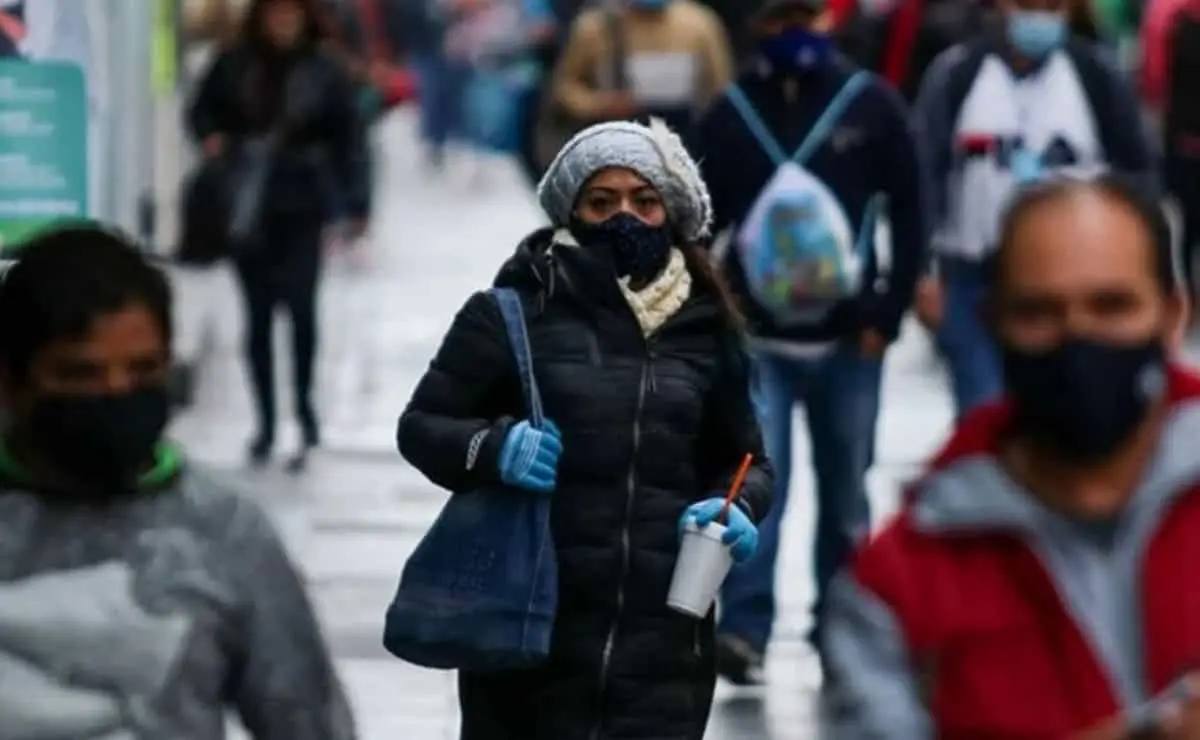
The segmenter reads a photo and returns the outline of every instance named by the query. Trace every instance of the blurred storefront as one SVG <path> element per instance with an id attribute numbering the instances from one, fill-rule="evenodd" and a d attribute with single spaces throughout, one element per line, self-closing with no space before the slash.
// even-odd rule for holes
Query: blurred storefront
<path id="1" fill-rule="evenodd" d="M 179 185 L 191 163 L 190 146 L 180 127 L 181 113 L 189 86 L 202 67 L 211 41 L 229 34 L 246 3 L 239 0 L 0 0 L 0 57 L 18 57 L 34 62 L 66 63 L 80 67 L 85 78 L 88 139 L 88 215 L 109 221 L 137 234 L 156 250 L 166 250 L 174 239 L 174 214 Z"/>

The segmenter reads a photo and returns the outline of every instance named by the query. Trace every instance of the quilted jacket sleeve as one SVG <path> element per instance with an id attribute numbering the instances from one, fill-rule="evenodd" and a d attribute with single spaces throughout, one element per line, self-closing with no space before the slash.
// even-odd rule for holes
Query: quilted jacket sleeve
<path id="1" fill-rule="evenodd" d="M 186 129 L 195 142 L 201 142 L 213 134 L 229 135 L 240 132 L 232 130 L 238 126 L 234 100 L 230 97 L 230 77 L 234 74 L 232 53 L 220 52 L 204 72 L 188 107 L 185 118 Z"/>
<path id="2" fill-rule="evenodd" d="M 757 523 L 765 517 L 770 507 L 773 484 L 773 470 L 765 452 L 762 436 L 751 398 L 750 360 L 738 341 L 723 352 L 718 380 L 711 393 L 706 411 L 706 421 L 701 440 L 701 461 L 706 467 L 702 478 L 709 481 L 705 492 L 727 490 L 747 453 L 754 455 L 754 461 L 744 481 L 737 503 Z"/>
<path id="3" fill-rule="evenodd" d="M 493 298 L 484 291 L 471 297 L 456 316 L 428 370 L 419 382 L 407 407 L 399 419 L 396 441 L 401 455 L 437 485 L 453 492 L 464 492 L 500 482 L 497 461 L 506 433 L 514 420 L 510 416 L 492 420 L 486 412 L 487 401 L 500 379 L 513 365 L 504 324 Z"/>

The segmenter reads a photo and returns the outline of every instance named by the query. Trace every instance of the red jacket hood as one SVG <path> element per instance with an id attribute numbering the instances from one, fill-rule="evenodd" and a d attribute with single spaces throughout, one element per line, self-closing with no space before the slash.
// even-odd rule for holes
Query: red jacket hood
<path id="1" fill-rule="evenodd" d="M 948 441 L 932 459 L 926 469 L 927 473 L 943 470 L 960 460 L 968 457 L 997 452 L 1011 424 L 1013 413 L 1013 407 L 1010 401 L 1004 400 L 983 406 L 971 412 L 957 424 Z M 1200 398 L 1200 373 L 1173 362 L 1167 369 L 1167 401 L 1170 406 Z"/>

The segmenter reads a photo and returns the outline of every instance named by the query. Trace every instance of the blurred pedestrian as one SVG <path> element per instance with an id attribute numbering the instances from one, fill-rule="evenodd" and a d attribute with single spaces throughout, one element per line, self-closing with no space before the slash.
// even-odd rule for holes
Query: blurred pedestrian
<path id="1" fill-rule="evenodd" d="M 775 574 L 791 480 L 794 407 L 803 404 L 811 438 L 818 515 L 814 553 L 817 594 L 813 639 L 819 635 L 825 588 L 856 540 L 870 529 L 865 476 L 872 462 L 884 353 L 899 334 L 901 319 L 909 307 L 924 248 L 923 187 L 914 138 L 901 97 L 883 81 L 834 52 L 830 16 L 822 0 L 772 0 L 754 22 L 761 58 L 699 121 L 691 146 L 712 192 L 716 231 L 734 233 L 722 264 L 749 318 L 757 372 L 757 393 L 768 453 L 777 469 L 772 509 L 763 521 L 759 554 L 736 572 L 725 583 L 718 655 L 722 674 L 736 683 L 758 683 L 776 615 Z M 891 224 L 891 262 L 886 272 L 876 257 L 876 225 L 885 208 Z"/>
<path id="2" fill-rule="evenodd" d="M 461 141 L 463 136 L 463 99 L 469 79 L 470 66 L 465 59 L 456 59 L 447 53 L 446 43 L 448 31 L 460 17 L 472 11 L 483 0 L 412 0 L 408 3 L 411 24 L 420 31 L 412 33 L 412 48 L 420 93 L 420 135 L 425 151 L 426 165 L 438 172 L 445 166 L 448 145 L 453 141 Z"/>
<path id="3" fill-rule="evenodd" d="M 1167 98 L 1170 75 L 1171 58 L 1174 46 L 1172 40 L 1181 11 L 1196 4 L 1191 0 L 1149 0 L 1144 10 L 1140 38 L 1141 53 L 1139 81 L 1144 103 L 1155 112 L 1161 114 Z"/>
<path id="4" fill-rule="evenodd" d="M 756 523 L 769 508 L 771 476 L 750 401 L 748 374 L 736 309 L 708 266 L 702 247 L 711 219 L 709 193 L 678 138 L 661 125 L 615 122 L 591 127 L 574 138 L 550 167 L 538 193 L 552 227 L 533 232 L 500 270 L 494 285 L 518 291 L 527 319 L 533 366 L 548 422 L 539 430 L 524 419 L 521 386 L 499 309 L 487 291 L 474 294 L 460 311 L 399 422 L 398 443 L 403 456 L 436 483 L 458 495 L 502 484 L 553 500 L 551 527 L 559 569 L 557 615 L 549 662 L 529 670 L 459 675 L 463 740 L 622 738 L 626 740 L 702 740 L 715 685 L 712 613 L 702 621 L 674 612 L 666 604 L 681 528 L 693 519 L 705 526 L 722 510 L 722 498 L 746 453 L 756 460 L 726 521 L 725 540 L 735 561 L 748 559 L 756 547 Z"/>
<path id="5" fill-rule="evenodd" d="M 931 62 L 940 54 L 954 45 L 972 41 L 985 32 L 992 21 L 993 2 L 988 0 L 843 0 L 838 5 L 853 7 L 844 10 L 838 34 L 840 47 L 860 65 L 877 72 L 899 89 L 909 101 L 915 100 L 920 81 Z"/>
<path id="6" fill-rule="evenodd" d="M 24 18 L 24 0 L 13 1 L 0 4 L 0 59 L 21 56 L 20 45 L 27 34 Z"/>
<path id="7" fill-rule="evenodd" d="M 984 312 L 1003 356 L 1005 399 L 970 412 L 906 497 L 901 513 L 863 548 L 832 590 L 825 647 L 834 680 L 838 738 L 948 738 L 1053 738 L 1200 738 L 1200 708 L 1194 664 L 1200 596 L 1190 587 L 1200 526 L 1200 465 L 1194 451 L 1200 428 L 1200 376 L 1179 363 L 1188 306 L 1174 274 L 1170 229 L 1156 200 L 1136 186 L 1105 180 L 1044 183 L 1020 194 L 1002 222 L 998 245 L 985 271 Z"/>
<path id="8" fill-rule="evenodd" d="M 6 417 L 0 448 L 0 711 L 4 738 L 77 738 L 120 737 L 212 739 L 225 736 L 227 710 L 234 710 L 255 740 L 354 740 L 351 713 L 300 578 L 265 513 L 249 498 L 226 489 L 208 474 L 186 462 L 183 451 L 163 438 L 169 415 L 167 381 L 171 360 L 172 305 L 167 279 L 132 243 L 100 226 L 63 227 L 33 237 L 0 283 L 0 381 Z"/>
<path id="9" fill-rule="evenodd" d="M 729 41 L 717 15 L 695 0 L 624 0 L 585 11 L 575 21 L 554 77 L 554 101 L 578 127 L 600 121 L 660 117 L 674 130 L 686 131 L 698 116 L 730 82 L 733 72 Z"/>
<path id="10" fill-rule="evenodd" d="M 1184 0 L 1171 7 L 1170 1 L 1152 5 L 1147 23 L 1146 44 L 1160 47 L 1147 52 L 1147 64 L 1156 66 L 1147 70 L 1147 90 L 1152 92 L 1149 100 L 1157 102 L 1161 118 L 1161 142 L 1164 155 L 1167 187 L 1178 206 L 1182 221 L 1180 257 L 1192 299 L 1200 298 L 1200 279 L 1197 268 L 1197 252 L 1200 248 L 1200 93 L 1195 84 L 1196 75 L 1200 70 L 1200 1 Z"/>
<path id="11" fill-rule="evenodd" d="M 294 404 L 302 434 L 302 447 L 288 465 L 295 471 L 303 467 L 309 451 L 319 443 L 319 425 L 312 399 L 317 335 L 317 286 L 320 273 L 323 234 L 336 214 L 350 219 L 350 232 L 361 233 L 368 206 L 369 182 L 355 87 L 338 63 L 319 49 L 324 34 L 315 0 L 253 0 L 246 16 L 240 41 L 217 57 L 203 79 L 189 111 L 188 126 L 210 161 L 231 168 L 235 219 L 248 233 L 232 248 L 246 307 L 247 353 L 259 427 L 249 447 L 251 461 L 259 465 L 267 460 L 274 446 L 276 425 L 272 331 L 276 307 L 283 306 L 290 314 L 294 360 Z"/>
<path id="12" fill-rule="evenodd" d="M 1139 106 L 1127 76 L 1112 63 L 1111 56 L 1091 41 L 1071 35 L 1069 0 L 1003 0 L 1004 26 L 997 32 L 944 52 L 927 71 L 915 110 L 926 166 L 932 179 L 934 276 L 926 279 L 928 304 L 941 303 L 925 315 L 942 319 L 933 329 L 950 372 L 956 411 L 960 417 L 974 407 L 997 397 L 1002 390 L 1000 357 L 977 307 L 984 283 L 981 267 L 995 245 L 1000 214 L 1017 189 L 1053 177 L 1094 175 L 1110 169 L 1140 178 L 1147 188 L 1156 187 L 1158 174 Z"/>
<path id="13" fill-rule="evenodd" d="M 478 6 L 462 16 L 446 36 L 447 52 L 453 59 L 466 63 L 472 72 L 464 94 L 462 113 L 466 143 L 478 154 L 521 154 L 529 146 L 522 132 L 528 127 L 522 119 L 529 114 L 530 97 L 540 86 L 542 73 L 536 53 L 538 46 L 552 40 L 556 33 L 556 22 L 547 0 L 481 0 Z"/>

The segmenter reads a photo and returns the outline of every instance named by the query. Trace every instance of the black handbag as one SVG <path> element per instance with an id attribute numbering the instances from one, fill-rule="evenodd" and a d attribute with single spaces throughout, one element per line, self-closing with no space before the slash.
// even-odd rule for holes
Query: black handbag
<path id="1" fill-rule="evenodd" d="M 230 256 L 232 252 L 227 226 L 228 220 L 228 207 L 227 178 L 223 164 L 216 159 L 205 161 L 192 171 L 183 184 L 181 194 L 180 231 L 175 253 L 176 260 L 182 264 L 200 267 L 210 266 Z"/>

